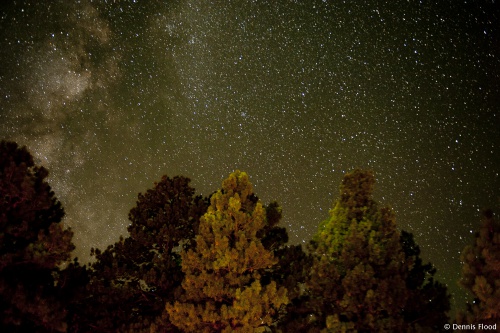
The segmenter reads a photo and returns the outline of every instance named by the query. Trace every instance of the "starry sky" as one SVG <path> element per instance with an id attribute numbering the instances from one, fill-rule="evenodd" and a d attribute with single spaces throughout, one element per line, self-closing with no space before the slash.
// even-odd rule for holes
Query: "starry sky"
<path id="1" fill-rule="evenodd" d="M 283 206 L 283 224 L 288 230 L 292 243 L 307 243 L 322 220 L 326 219 L 344 174 L 356 167 L 373 169 L 377 179 L 376 200 L 395 209 L 399 228 L 412 232 L 425 260 L 430 260 L 438 268 L 438 279 L 447 284 L 461 308 L 463 296 L 455 284 L 460 275 L 460 254 L 479 222 L 480 211 L 488 206 L 500 212 L 500 21 L 499 4 L 494 0 L 301 1 L 297 0 L 257 1 L 178 0 L 174 1 L 11 1 L 0 6 L 0 139 L 13 140 L 28 147 L 38 163 L 50 169 L 49 181 L 66 210 L 65 223 L 75 231 L 76 256 L 86 262 L 91 247 L 104 248 L 126 233 L 128 211 L 134 206 L 138 193 L 146 191 L 165 174 L 188 176 L 198 193 L 208 195 L 220 187 L 222 181 L 236 168 L 249 173 L 256 193 L 265 204 L 275 199 Z"/>

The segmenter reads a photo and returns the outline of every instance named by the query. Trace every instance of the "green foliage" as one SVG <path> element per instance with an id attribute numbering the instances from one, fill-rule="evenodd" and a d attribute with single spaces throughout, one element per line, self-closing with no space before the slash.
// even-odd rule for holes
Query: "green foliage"
<path id="1" fill-rule="evenodd" d="M 49 174 L 45 168 L 35 166 L 31 154 L 24 148 L 19 148 L 16 143 L 1 141 L 0 146 L 0 314 L 0 327 L 2 332 L 52 332 L 65 330 L 65 312 L 61 303 L 57 297 L 59 289 L 54 278 L 60 271 L 58 266 L 68 260 L 74 247 L 71 241 L 73 234 L 70 229 L 65 229 L 61 222 L 65 212 L 45 179 Z"/>
<path id="2" fill-rule="evenodd" d="M 71 329 L 98 332 L 118 331 L 123 332 L 179 332 L 170 322 L 168 315 L 164 309 L 165 303 L 176 299 L 184 275 L 180 268 L 180 250 L 192 247 L 194 236 L 197 232 L 200 217 L 206 210 L 208 202 L 200 196 L 194 196 L 194 189 L 189 186 L 190 179 L 184 177 L 164 178 L 144 194 L 139 194 L 137 204 L 130 212 L 129 217 L 131 224 L 128 228 L 129 236 L 108 247 L 105 251 L 92 250 L 97 260 L 91 267 L 89 274 L 89 283 L 86 288 L 86 296 L 75 304 Z"/>
<path id="3" fill-rule="evenodd" d="M 420 329 L 419 325 L 432 327 L 446 316 L 444 312 L 450 309 L 445 287 L 432 281 L 433 270 L 431 266 L 422 266 L 418 248 L 413 242 L 409 247 L 413 247 L 414 252 L 405 252 L 403 239 L 397 229 L 393 211 L 388 208 L 379 208 L 372 196 L 375 180 L 373 174 L 369 171 L 356 170 L 351 173 L 346 174 L 341 185 L 339 198 L 335 201 L 328 220 L 323 222 L 310 245 L 310 250 L 314 257 L 314 263 L 307 284 L 310 295 L 309 305 L 314 315 L 308 326 L 310 332 L 363 332 L 400 332 Z M 439 313 L 436 318 L 427 322 L 415 317 L 408 309 L 420 309 L 427 300 L 424 295 L 443 302 L 442 307 L 435 310 Z M 415 272 L 424 275 L 416 279 L 412 277 Z"/>
<path id="4" fill-rule="evenodd" d="M 479 230 L 475 235 L 473 244 L 466 247 L 463 252 L 461 258 L 463 264 L 461 286 L 468 290 L 473 296 L 474 300 L 472 304 L 468 304 L 467 311 L 459 313 L 457 320 L 460 323 L 467 323 L 471 322 L 489 324 L 495 324 L 500 322 L 500 222 L 491 210 L 488 210 L 483 213 L 482 223 Z"/>
<path id="5" fill-rule="evenodd" d="M 252 186 L 245 172 L 235 171 L 222 183 L 222 189 L 212 195 L 211 202 L 206 214 L 200 220 L 199 233 L 196 237 L 196 246 L 192 249 L 185 249 L 181 252 L 182 260 L 182 271 L 186 274 L 182 283 L 184 291 L 179 301 L 168 303 L 166 308 L 174 324 L 185 332 L 254 332 L 255 328 L 271 325 L 278 317 L 280 308 L 288 302 L 287 293 L 285 287 L 278 287 L 275 280 L 263 281 L 266 270 L 272 269 L 278 261 L 270 250 L 266 249 L 259 237 L 267 226 L 270 231 L 273 226 L 267 223 L 267 216 L 273 217 L 272 221 L 278 221 L 280 213 L 275 204 L 271 204 L 267 214 L 263 206 L 253 194 Z M 269 242 L 267 247 L 271 247 L 273 242 Z"/>
<path id="6" fill-rule="evenodd" d="M 401 247 L 392 211 L 386 208 L 379 209 L 371 197 L 374 183 L 373 173 L 357 170 L 346 175 L 340 189 L 340 196 L 330 213 L 330 218 L 322 224 L 310 248 L 316 256 L 308 286 L 316 303 L 316 311 L 326 327 L 325 331 L 352 330 L 364 331 L 399 330 L 404 322 L 400 313 L 406 301 L 404 268 L 400 263 L 404 262 L 404 254 Z"/>

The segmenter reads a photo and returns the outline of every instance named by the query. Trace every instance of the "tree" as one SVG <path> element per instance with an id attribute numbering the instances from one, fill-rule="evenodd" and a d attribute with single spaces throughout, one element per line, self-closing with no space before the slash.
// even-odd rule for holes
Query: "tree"
<path id="1" fill-rule="evenodd" d="M 55 277 L 59 272 L 59 266 L 68 260 L 74 247 L 71 241 L 73 234 L 69 228 L 65 228 L 61 222 L 64 215 L 62 206 L 45 180 L 49 172 L 43 167 L 35 166 L 33 158 L 25 147 L 19 148 L 15 142 L 0 141 L 0 314 L 0 327 L 2 332 L 53 332 L 66 330 L 64 308 L 56 296 L 58 292 Z"/>
<path id="2" fill-rule="evenodd" d="M 402 238 L 396 227 L 394 212 L 388 208 L 379 208 L 372 196 L 375 180 L 372 172 L 357 169 L 345 175 L 340 188 L 340 197 L 335 201 L 330 213 L 330 218 L 323 222 L 310 245 L 310 250 L 314 257 L 313 267 L 307 285 L 311 298 L 310 305 L 316 319 L 309 324 L 309 332 L 404 332 L 421 329 L 417 324 L 429 325 L 418 319 L 404 309 L 420 309 L 420 303 L 411 306 L 410 301 L 422 302 L 427 289 L 432 290 L 431 294 L 438 299 L 444 295 L 445 309 L 447 296 L 446 290 L 429 278 L 433 273 L 430 266 L 422 266 L 419 251 L 413 241 L 413 237 L 406 234 Z M 424 275 L 417 277 L 411 277 L 416 272 Z"/>
<path id="3" fill-rule="evenodd" d="M 304 303 L 307 299 L 307 295 L 304 294 L 304 285 L 312 263 L 311 256 L 305 253 L 300 245 L 288 245 L 288 235 L 286 229 L 278 226 L 279 222 L 282 217 L 282 212 L 281 208 L 277 202 L 272 202 L 265 207 L 266 213 L 266 222 L 264 227 L 258 232 L 257 236 L 261 241 L 265 249 L 271 251 L 278 261 L 272 268 L 264 271 L 261 280 L 265 284 L 275 280 L 278 287 L 283 286 L 287 291 L 287 296 L 290 302 L 280 311 L 277 322 L 269 328 L 278 332 L 303 332 L 303 321 L 308 322 L 309 311 L 305 308 Z"/>
<path id="4" fill-rule="evenodd" d="M 430 263 L 424 264 L 420 256 L 420 247 L 415 243 L 413 235 L 403 230 L 401 233 L 401 242 L 403 250 L 405 254 L 405 261 L 412 264 L 408 273 L 406 280 L 406 286 L 408 294 L 408 298 L 405 306 L 403 309 L 403 314 L 405 323 L 409 324 L 414 331 L 421 332 L 434 332 L 443 331 L 444 325 L 450 322 L 447 312 L 450 310 L 450 295 L 448 294 L 447 287 L 438 281 L 433 280 L 437 269 Z"/>
<path id="5" fill-rule="evenodd" d="M 222 182 L 222 189 L 213 194 L 207 213 L 200 219 L 199 233 L 196 237 L 196 247 L 181 251 L 182 269 L 185 275 L 182 285 L 184 291 L 179 301 L 168 303 L 166 308 L 173 324 L 185 332 L 253 332 L 257 328 L 270 325 L 278 318 L 280 308 L 288 302 L 286 289 L 278 286 L 275 280 L 263 281 L 263 275 L 278 262 L 271 251 L 265 248 L 258 234 L 266 227 L 266 211 L 253 192 L 247 173 L 237 170 Z"/>
<path id="6" fill-rule="evenodd" d="M 129 236 L 108 247 L 105 251 L 92 250 L 97 260 L 91 266 L 86 296 L 74 305 L 74 315 L 72 319 L 72 329 L 97 332 L 179 332 L 170 322 L 165 309 L 165 303 L 173 301 L 180 292 L 180 286 L 184 276 L 180 266 L 180 250 L 191 248 L 198 229 L 199 219 L 208 206 L 208 200 L 194 194 L 194 189 L 189 186 L 189 178 L 178 176 L 171 178 L 164 176 L 162 180 L 144 194 L 139 194 L 136 207 L 132 208 L 129 215 L 130 224 L 128 228 Z"/>
<path id="7" fill-rule="evenodd" d="M 473 295 L 474 299 L 473 303 L 468 305 L 466 311 L 458 314 L 457 322 L 462 323 L 474 323 L 495 324 L 500 322 L 500 222 L 491 210 L 485 210 L 483 214 L 482 222 L 479 231 L 475 233 L 474 241 L 472 245 L 467 246 L 462 253 L 461 259 L 463 263 L 462 276 L 459 284 Z"/>
<path id="8" fill-rule="evenodd" d="M 340 195 L 330 211 L 330 218 L 322 223 L 309 248 L 314 258 L 313 266 L 307 285 L 310 298 L 301 308 L 309 309 L 309 323 L 301 321 L 310 332 L 386 332 L 434 332 L 440 330 L 448 321 L 447 312 L 450 308 L 449 295 L 445 286 L 434 280 L 435 268 L 429 263 L 423 264 L 420 255 L 420 249 L 415 242 L 412 234 L 397 230 L 393 211 L 386 207 L 380 208 L 372 198 L 375 180 L 372 172 L 359 169 L 345 175 L 340 188 Z"/>
<path id="9" fill-rule="evenodd" d="M 270 271 L 271 278 L 288 290 L 287 295 L 290 301 L 283 310 L 276 325 L 271 327 L 272 331 L 291 333 L 295 332 L 300 333 L 307 332 L 310 323 L 310 319 L 313 314 L 309 305 L 309 297 L 304 287 L 312 265 L 312 258 L 310 254 L 305 253 L 300 245 L 288 245 L 274 252 L 279 261 Z"/>

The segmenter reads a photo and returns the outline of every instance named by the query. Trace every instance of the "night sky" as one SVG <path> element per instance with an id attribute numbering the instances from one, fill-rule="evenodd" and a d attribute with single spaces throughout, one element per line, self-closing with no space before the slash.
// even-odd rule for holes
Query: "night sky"
<path id="1" fill-rule="evenodd" d="M 283 207 L 283 222 L 293 243 L 306 243 L 316 231 L 337 195 L 344 174 L 356 167 L 373 169 L 377 179 L 376 200 L 395 209 L 399 227 L 413 233 L 424 257 L 438 268 L 438 277 L 455 295 L 460 274 L 460 254 L 479 224 L 481 209 L 489 207 L 500 211 L 500 13 L 498 1 L 435 0 L 431 1 L 133 1 L 18 1 L 0 5 L 0 139 L 13 140 L 28 147 L 38 163 L 50 169 L 49 181 L 66 211 L 65 223 L 75 231 L 76 256 L 86 262 L 91 247 L 104 248 L 126 233 L 128 211 L 134 206 L 138 193 L 147 191 L 163 174 L 188 176 L 199 194 L 207 195 L 220 188 L 222 180 L 237 168 L 250 174 L 256 194 L 266 203 L 276 199 Z M 462 307 L 461 293 L 456 297 Z"/>

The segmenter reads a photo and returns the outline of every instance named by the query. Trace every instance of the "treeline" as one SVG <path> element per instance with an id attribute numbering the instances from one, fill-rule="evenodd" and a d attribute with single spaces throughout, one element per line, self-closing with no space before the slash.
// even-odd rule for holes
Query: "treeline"
<path id="1" fill-rule="evenodd" d="M 71 261 L 73 232 L 62 224 L 64 209 L 45 180 L 48 174 L 46 169 L 36 166 L 29 152 L 15 143 L 2 141 L 0 145 L 0 332 L 333 332 L 436 332 L 445 330 L 445 325 L 453 321 L 459 324 L 496 324 L 500 318 L 500 224 L 491 211 L 485 212 L 482 225 L 473 242 L 463 252 L 464 274 L 460 282 L 476 298 L 454 319 L 449 319 L 450 299 L 446 286 L 434 279 L 435 269 L 432 264 L 423 262 L 412 234 L 397 229 L 393 210 L 378 205 L 372 197 L 375 180 L 371 171 L 356 170 L 345 175 L 328 217 L 305 249 L 298 245 L 289 245 L 286 229 L 279 226 L 282 215 L 278 202 L 263 204 L 253 190 L 246 172 L 236 171 L 223 181 L 221 188 L 208 197 L 198 196 L 185 177 L 164 177 L 144 194 L 139 194 L 136 206 L 129 213 L 128 235 L 104 250 L 91 250 L 96 261 L 84 267 L 75 259 Z"/>

